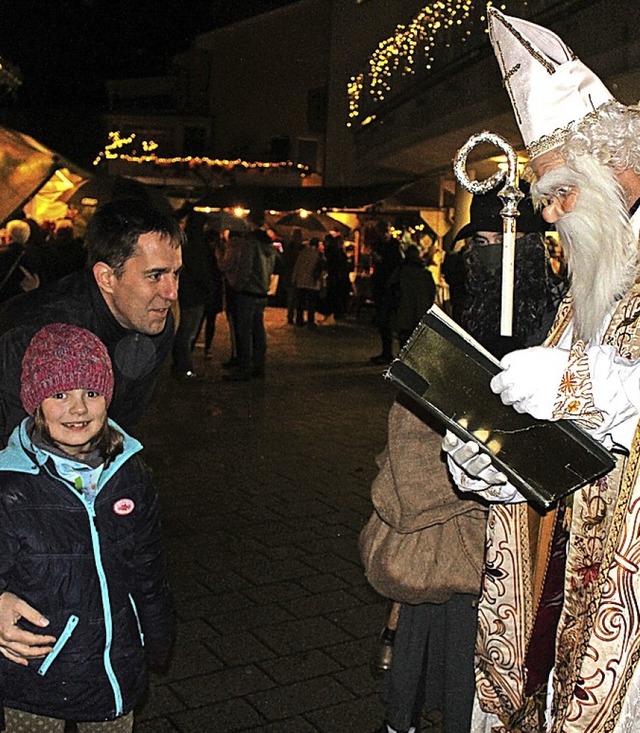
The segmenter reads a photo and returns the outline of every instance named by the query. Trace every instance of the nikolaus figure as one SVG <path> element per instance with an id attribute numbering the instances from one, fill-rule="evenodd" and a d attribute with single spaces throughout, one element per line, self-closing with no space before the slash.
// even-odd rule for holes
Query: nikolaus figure
<path id="1" fill-rule="evenodd" d="M 490 35 L 531 161 L 532 193 L 548 223 L 555 223 L 567 256 L 572 285 L 544 346 L 507 353 L 491 386 L 505 404 L 543 419 L 574 418 L 617 456 L 617 467 L 606 477 L 577 491 L 545 516 L 539 516 L 484 456 L 474 456 L 475 447 L 448 436 L 443 443 L 453 476 L 461 489 L 499 500 L 490 513 L 476 655 L 477 702 L 472 730 L 581 733 L 634 731 L 640 718 L 640 575 L 637 537 L 640 526 L 640 446 L 637 430 L 640 407 L 640 291 L 637 256 L 640 188 L 640 107 L 619 104 L 599 79 L 549 30 L 488 8 Z"/>

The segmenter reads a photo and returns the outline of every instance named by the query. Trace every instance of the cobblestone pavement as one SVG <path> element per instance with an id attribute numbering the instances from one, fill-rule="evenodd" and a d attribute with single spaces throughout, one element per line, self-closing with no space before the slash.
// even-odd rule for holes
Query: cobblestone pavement
<path id="1" fill-rule="evenodd" d="M 161 494 L 165 535 L 178 620 L 174 658 L 166 675 L 152 677 L 150 697 L 138 715 L 137 733 L 224 733 L 235 731 L 282 733 L 370 733 L 383 720 L 378 684 L 369 667 L 385 616 L 385 602 L 368 587 L 358 560 L 357 536 L 370 513 L 370 484 L 376 472 L 375 457 L 386 444 L 386 416 L 395 390 L 381 377 L 383 368 L 370 365 L 368 358 L 380 350 L 377 334 L 366 315 L 312 331 L 287 325 L 284 309 L 268 308 L 267 315 L 269 345 L 266 379 L 242 383 L 223 382 L 220 362 L 228 358 L 228 335 L 223 317 L 219 317 L 212 361 L 205 361 L 201 349 L 196 350 L 195 367 L 205 378 L 188 382 L 178 381 L 165 371 L 140 433 Z"/>

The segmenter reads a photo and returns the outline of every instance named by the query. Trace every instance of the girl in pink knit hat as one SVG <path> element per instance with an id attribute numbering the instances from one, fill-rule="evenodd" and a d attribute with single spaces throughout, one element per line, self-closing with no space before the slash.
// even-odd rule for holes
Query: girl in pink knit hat
<path id="1" fill-rule="evenodd" d="M 37 730 L 46 733 L 63 733 L 66 721 L 78 722 L 78 732 L 93 730 L 91 723 L 101 722 L 106 733 L 127 733 L 133 729 L 133 709 L 145 691 L 147 664 L 165 665 L 170 648 L 173 620 L 161 541 L 157 494 L 139 454 L 142 446 L 106 417 L 114 386 L 113 371 L 106 347 L 92 332 L 67 324 L 53 323 L 36 332 L 22 361 L 21 399 L 29 416 L 13 431 L 8 446 L 0 454 L 0 590 L 17 594 L 49 619 L 44 657 L 28 661 L 0 656 L 0 679 L 7 733 Z M 28 631 L 39 631 L 23 619 L 21 623 Z"/>

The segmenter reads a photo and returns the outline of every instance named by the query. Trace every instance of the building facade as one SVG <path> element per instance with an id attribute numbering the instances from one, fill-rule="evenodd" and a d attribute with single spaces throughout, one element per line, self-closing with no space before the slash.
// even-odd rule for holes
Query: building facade
<path id="1" fill-rule="evenodd" d="M 428 210 L 452 224 L 451 213 L 466 217 L 465 200 L 453 178 L 452 158 L 470 135 L 485 129 L 500 134 L 518 148 L 521 141 L 486 33 L 485 2 L 472 0 L 299 0 L 283 7 L 198 36 L 190 49 L 173 59 L 168 79 L 115 82 L 110 86 L 112 109 L 107 121 L 110 130 L 137 131 L 139 141 L 146 137 L 159 141 L 156 157 L 166 156 L 164 166 L 115 156 L 108 162 L 109 170 L 144 178 L 159 173 L 180 183 L 191 181 L 192 189 L 229 184 L 359 186 L 399 180 L 415 180 L 405 192 L 405 202 Z M 640 99 L 640 43 L 633 32 L 635 16 L 633 4 L 623 0 L 505 0 L 499 5 L 505 12 L 538 22 L 557 32 L 585 63 L 592 67 L 621 101 L 628 103 Z M 470 157 L 470 175 L 481 179 L 495 171 L 500 151 L 488 149 Z M 263 167 L 237 165 L 237 161 L 282 164 Z M 181 160 L 190 156 L 198 158 L 198 164 Z"/>

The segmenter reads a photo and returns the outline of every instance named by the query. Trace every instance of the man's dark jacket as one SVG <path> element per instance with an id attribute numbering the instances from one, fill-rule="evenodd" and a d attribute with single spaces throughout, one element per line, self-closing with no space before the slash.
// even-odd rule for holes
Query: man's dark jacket
<path id="1" fill-rule="evenodd" d="M 109 410 L 109 416 L 128 432 L 132 431 L 151 397 L 158 374 L 171 347 L 174 330 L 173 318 L 170 313 L 164 330 L 156 336 L 149 336 L 123 328 L 113 316 L 99 290 L 91 272 L 81 270 L 50 284 L 7 301 L 0 309 L 0 448 L 5 446 L 12 431 L 26 415 L 20 399 L 21 362 L 27 346 L 34 334 L 45 325 L 56 322 L 68 323 L 85 328 L 95 334 L 105 343 L 113 364 L 115 383 L 114 395 Z"/>

